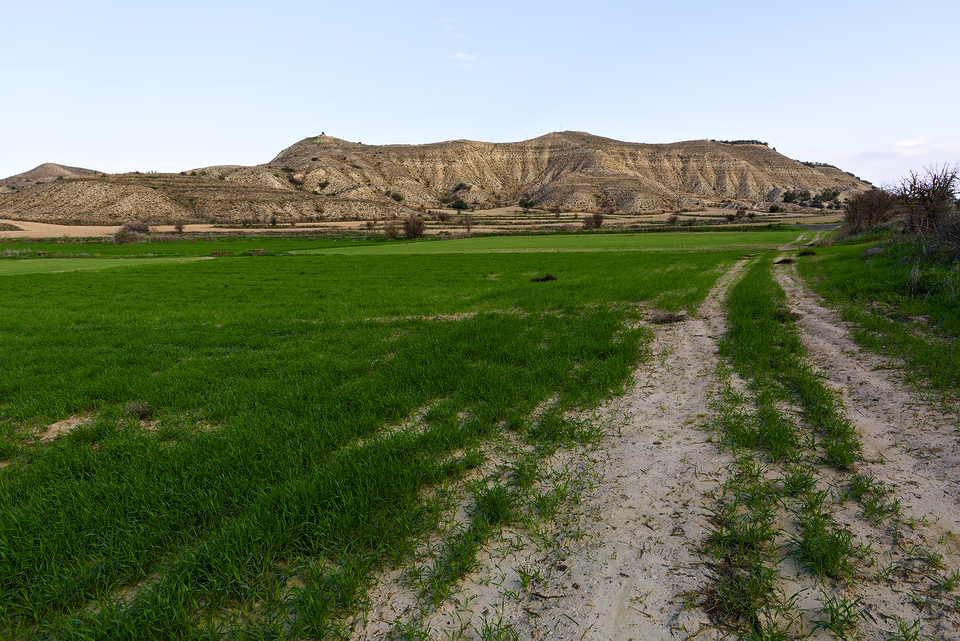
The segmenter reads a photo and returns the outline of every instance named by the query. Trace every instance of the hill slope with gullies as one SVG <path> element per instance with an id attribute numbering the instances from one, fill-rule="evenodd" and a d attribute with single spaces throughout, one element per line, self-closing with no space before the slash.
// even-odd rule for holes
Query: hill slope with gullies
<path id="1" fill-rule="evenodd" d="M 792 160 L 761 143 L 698 140 L 667 144 L 627 143 L 580 132 L 561 132 L 517 143 L 488 143 L 464 140 L 418 145 L 363 145 L 324 135 L 307 138 L 286 149 L 266 164 L 250 167 L 232 165 L 209 167 L 176 174 L 107 174 L 49 164 L 0 182 L 0 217 L 81 223 L 113 223 L 134 219 L 150 222 L 258 222 L 274 216 L 281 222 L 347 218 L 366 219 L 385 218 L 427 208 L 438 208 L 460 199 L 468 207 L 483 208 L 514 205 L 523 197 L 541 206 L 576 211 L 619 211 L 630 213 L 658 210 L 694 209 L 730 200 L 756 204 L 778 202 L 783 191 L 835 189 L 848 193 L 869 188 L 868 184 L 837 168 Z"/>

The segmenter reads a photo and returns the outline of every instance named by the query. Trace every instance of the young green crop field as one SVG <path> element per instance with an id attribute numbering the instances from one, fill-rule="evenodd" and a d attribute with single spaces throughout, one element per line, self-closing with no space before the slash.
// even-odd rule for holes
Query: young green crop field
<path id="1" fill-rule="evenodd" d="M 694 235 L 695 250 L 683 249 L 682 234 L 501 238 L 415 243 L 370 243 L 308 239 L 241 239 L 128 246 L 44 244 L 11 247 L 0 263 L 0 464 L 0 635 L 6 638 L 107 639 L 321 637 L 336 633 L 339 619 L 357 609 L 376 569 L 401 565 L 416 543 L 436 526 L 439 509 L 426 492 L 482 467 L 486 443 L 506 435 L 527 447 L 513 477 L 470 484 L 473 505 L 461 545 L 435 569 L 431 584 L 435 598 L 468 569 L 477 546 L 525 506 L 523 496 L 542 458 L 561 446 L 597 438 L 596 428 L 572 417 L 622 390 L 643 358 L 650 333 L 634 322 L 652 310 L 694 312 L 716 280 L 749 247 L 757 250 L 797 238 L 797 231 Z M 52 439 L 47 427 L 65 419 L 76 427 Z M 549 273 L 557 280 L 532 282 Z"/>
<path id="2" fill-rule="evenodd" d="M 718 445 L 737 454 L 728 480 L 703 502 L 717 528 L 700 544 L 717 569 L 702 606 L 726 630 L 748 635 L 794 632 L 763 613 L 789 619 L 794 605 L 779 603 L 785 558 L 820 583 L 860 580 L 868 556 L 835 518 L 857 501 L 875 523 L 906 523 L 884 483 L 857 471 L 863 447 L 838 398 L 813 367 L 774 274 L 774 248 L 798 240 L 801 232 L 778 229 L 757 232 L 514 236 L 387 242 L 370 238 L 242 238 L 121 245 L 9 242 L 0 253 L 0 639 L 238 639 L 347 637 L 380 571 L 406 567 L 429 539 L 434 561 L 410 574 L 422 608 L 437 608 L 478 565 L 478 554 L 507 524 L 534 529 L 557 513 L 567 488 L 542 491 L 552 456 L 599 442 L 601 427 L 585 417 L 642 373 L 652 336 L 648 321 L 661 311 L 694 314 L 719 277 L 746 256 L 752 257 L 726 299 L 727 333 L 718 341 L 725 363 L 715 415 L 703 429 L 717 429 Z M 911 265 L 904 247 L 862 259 L 863 243 L 820 247 L 796 265 L 820 294 L 858 324 L 854 336 L 866 346 L 900 356 L 918 382 L 948 396 L 958 388 L 957 268 Z M 853 599 L 823 603 L 820 626 L 844 636 L 853 629 Z M 451 488 L 457 488 L 463 521 L 438 535 L 456 505 Z M 738 393 L 729 381 L 734 371 L 744 383 Z"/>

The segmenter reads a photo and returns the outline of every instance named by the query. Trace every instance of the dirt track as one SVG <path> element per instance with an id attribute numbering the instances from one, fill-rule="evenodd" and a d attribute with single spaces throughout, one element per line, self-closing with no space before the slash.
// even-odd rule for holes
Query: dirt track
<path id="1" fill-rule="evenodd" d="M 651 360 L 639 369 L 631 392 L 611 402 L 598 417 L 608 433 L 597 450 L 588 453 L 600 475 L 573 517 L 547 547 L 516 536 L 486 557 L 486 569 L 467 580 L 457 599 L 423 618 L 436 638 L 488 620 L 513 627 L 522 638 L 684 640 L 737 638 L 715 626 L 701 609 L 690 604 L 709 581 L 708 560 L 699 551 L 710 532 L 704 495 L 721 484 L 734 457 L 717 449 L 716 436 L 706 428 L 716 394 L 717 340 L 725 330 L 723 302 L 728 287 L 738 278 L 745 264 L 740 262 L 722 276 L 695 316 L 677 324 L 656 325 Z M 846 327 L 797 280 L 792 266 L 780 265 L 773 272 L 787 292 L 790 306 L 800 314 L 799 324 L 812 362 L 841 393 L 849 415 L 862 432 L 865 460 L 857 470 L 871 473 L 891 485 L 907 522 L 897 533 L 862 524 L 850 501 L 836 516 L 862 546 L 875 546 L 877 563 L 899 563 L 903 570 L 883 580 L 874 577 L 879 571 L 866 556 L 857 560 L 857 573 L 849 581 L 817 585 L 808 578 L 797 579 L 795 562 L 788 557 L 779 564 L 790 590 L 806 588 L 799 596 L 796 613 L 808 632 L 816 626 L 822 599 L 831 594 L 862 601 L 857 639 L 887 639 L 897 632 L 898 619 L 937 639 L 960 639 L 960 615 L 947 594 L 938 601 L 929 597 L 934 576 L 908 573 L 912 549 L 928 549 L 944 556 L 941 576 L 960 568 L 960 449 L 957 419 L 924 402 L 877 356 L 865 354 L 848 338 Z M 374 610 L 358 638 L 376 638 L 418 609 L 415 601 L 394 581 L 373 596 Z M 816 629 L 812 639 L 836 638 L 825 629 Z M 518 569 L 537 577 L 525 586 Z"/>

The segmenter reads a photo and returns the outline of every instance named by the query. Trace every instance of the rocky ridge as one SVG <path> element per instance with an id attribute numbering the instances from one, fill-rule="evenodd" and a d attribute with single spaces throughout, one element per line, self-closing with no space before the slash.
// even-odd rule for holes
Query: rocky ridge
<path id="1" fill-rule="evenodd" d="M 201 168 L 176 174 L 110 174 L 49 164 L 0 182 L 0 217 L 72 223 L 115 223 L 135 218 L 149 222 L 265 222 L 274 215 L 281 223 L 343 218 L 384 219 L 461 200 L 469 207 L 484 208 L 511 205 L 526 197 L 541 206 L 567 210 L 639 213 L 646 211 L 692 209 L 731 200 L 753 203 L 777 202 L 784 191 L 835 189 L 852 194 L 870 185 L 835 167 L 797 162 L 760 143 L 731 143 L 703 140 L 664 144 L 627 143 L 580 132 L 560 132 L 517 143 L 488 143 L 464 140 L 418 145 L 365 145 L 323 135 L 302 140 L 281 152 L 271 162 L 251 167 L 230 165 Z"/>

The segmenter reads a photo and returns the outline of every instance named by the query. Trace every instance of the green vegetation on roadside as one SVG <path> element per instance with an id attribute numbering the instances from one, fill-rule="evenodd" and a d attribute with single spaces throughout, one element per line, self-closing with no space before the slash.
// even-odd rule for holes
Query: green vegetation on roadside
<path id="1" fill-rule="evenodd" d="M 907 365 L 907 375 L 922 386 L 929 386 L 950 397 L 955 397 L 960 389 L 960 264 L 921 259 L 922 241 L 886 239 L 868 236 L 817 249 L 817 256 L 802 259 L 798 266 L 799 272 L 828 303 L 838 307 L 843 318 L 856 324 L 851 336 L 867 349 L 901 359 Z"/>
<path id="2" fill-rule="evenodd" d="M 724 364 L 717 369 L 723 386 L 715 407 L 714 427 L 718 430 L 721 443 L 735 452 L 736 464 L 709 504 L 713 531 L 704 544 L 704 551 L 714 557 L 712 581 L 701 591 L 699 603 L 717 625 L 751 639 L 802 638 L 812 627 L 827 629 L 839 638 L 855 638 L 863 602 L 848 595 L 848 586 L 860 582 L 930 581 L 934 585 L 951 584 L 939 553 L 921 544 L 905 545 L 917 521 L 902 517 L 900 503 L 885 483 L 857 467 L 874 463 L 860 460 L 861 445 L 836 393 L 827 387 L 808 362 L 793 314 L 786 305 L 785 294 L 772 276 L 773 256 L 768 254 L 756 260 L 742 280 L 732 288 L 727 298 L 728 330 L 720 345 L 734 371 Z M 821 606 L 813 619 L 799 605 L 800 599 L 818 595 Z M 792 559 L 799 575 L 780 569 L 786 559 Z M 859 537 L 850 526 L 856 521 Z"/>
<path id="3" fill-rule="evenodd" d="M 0 390 L 0 513 L 0 636 L 69 639 L 248 638 L 346 635 L 345 621 L 359 612 L 377 569 L 401 564 L 438 525 L 445 505 L 428 490 L 461 482 L 468 470 L 482 471 L 489 443 L 505 439 L 523 446 L 512 477 L 471 480 L 466 523 L 442 549 L 425 585 L 438 601 L 475 563 L 477 550 L 526 504 L 548 518 L 564 496 L 563 486 L 539 496 L 526 492 L 555 448 L 596 439 L 596 430 L 570 417 L 624 388 L 650 337 L 637 323 L 639 301 L 664 310 L 693 312 L 736 252 L 627 251 L 366 256 L 269 252 L 171 264 L 132 263 L 125 269 L 24 274 L 0 279 L 0 355 L 6 367 Z M 69 417 L 86 421 L 50 442 L 38 438 L 47 425 Z M 546 272 L 556 281 L 530 282 Z"/>

